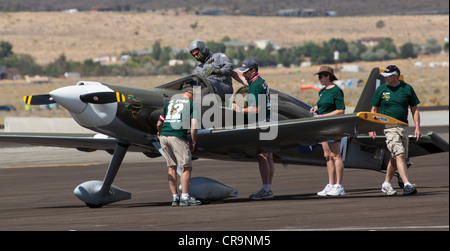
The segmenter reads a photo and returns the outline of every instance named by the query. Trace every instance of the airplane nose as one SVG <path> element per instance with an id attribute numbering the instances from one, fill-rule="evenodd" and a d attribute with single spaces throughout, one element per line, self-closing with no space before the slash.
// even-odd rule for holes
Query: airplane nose
<path id="1" fill-rule="evenodd" d="M 68 110 L 73 113 L 78 114 L 82 112 L 87 106 L 88 105 L 80 100 L 80 95 L 87 94 L 87 89 L 82 86 L 67 86 L 69 87 L 64 87 L 54 90 L 49 93 L 57 103 L 61 105 Z"/>

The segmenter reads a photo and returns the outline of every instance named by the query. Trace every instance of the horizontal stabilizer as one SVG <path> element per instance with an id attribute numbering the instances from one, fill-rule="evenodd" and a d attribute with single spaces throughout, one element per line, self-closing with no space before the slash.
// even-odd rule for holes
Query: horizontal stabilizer
<path id="1" fill-rule="evenodd" d="M 408 124 L 394 118 L 384 115 L 378 113 L 366 112 L 358 112 L 356 116 L 361 119 L 371 122 L 380 124 L 391 125 L 408 125 Z"/>
<path id="2" fill-rule="evenodd" d="M 49 104 L 56 103 L 53 99 L 49 94 L 44 94 L 42 95 L 36 95 L 24 96 L 23 99 L 24 103 L 28 105 L 45 105 Z"/>
<path id="3" fill-rule="evenodd" d="M 122 94 L 118 92 L 98 92 L 96 93 L 91 93 L 80 95 L 80 100 L 84 102 L 84 103 L 101 104 L 113 103 L 118 102 L 118 103 L 126 101 L 125 100 L 125 96 Z"/>

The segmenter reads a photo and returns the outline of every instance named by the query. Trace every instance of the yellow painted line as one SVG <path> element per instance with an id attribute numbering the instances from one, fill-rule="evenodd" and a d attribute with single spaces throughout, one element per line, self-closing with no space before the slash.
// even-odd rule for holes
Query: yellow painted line
<path id="1" fill-rule="evenodd" d="M 81 164 L 60 164 L 42 165 L 31 165 L 13 166 L 3 166 L 5 167 L 0 166 L 0 169 L 19 168 L 27 168 L 44 167 L 59 167 L 76 166 L 88 166 L 95 165 L 108 164 L 106 163 L 85 163 Z"/>

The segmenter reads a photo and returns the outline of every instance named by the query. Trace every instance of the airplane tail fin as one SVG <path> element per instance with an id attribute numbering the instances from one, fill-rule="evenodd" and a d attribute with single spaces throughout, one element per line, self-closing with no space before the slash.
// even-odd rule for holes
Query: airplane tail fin
<path id="1" fill-rule="evenodd" d="M 380 73 L 385 70 L 376 66 L 375 68 L 373 68 L 370 74 L 357 104 L 355 108 L 354 113 L 357 113 L 363 111 L 370 111 L 372 107 L 371 103 L 370 102 L 375 92 L 376 88 L 380 85 L 385 83 L 384 77 L 381 76 Z"/>
<path id="2" fill-rule="evenodd" d="M 386 83 L 384 77 L 380 75 L 385 69 L 380 67 L 377 67 L 373 68 L 369 76 L 361 95 L 359 100 L 354 110 L 354 114 L 363 111 L 370 111 L 372 107 L 370 103 L 371 100 L 378 86 L 379 86 Z M 399 79 L 403 81 L 404 80 L 403 75 L 402 73 L 399 78 Z"/>

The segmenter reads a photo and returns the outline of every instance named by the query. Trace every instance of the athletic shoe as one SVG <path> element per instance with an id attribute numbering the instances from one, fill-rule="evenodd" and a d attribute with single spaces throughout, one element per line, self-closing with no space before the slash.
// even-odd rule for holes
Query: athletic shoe
<path id="1" fill-rule="evenodd" d="M 179 204 L 180 207 L 192 206 L 196 206 L 201 204 L 202 203 L 198 200 L 197 200 L 193 197 L 190 196 L 186 199 L 181 198 Z"/>
<path id="2" fill-rule="evenodd" d="M 389 195 L 396 195 L 397 193 L 392 187 L 390 183 L 386 183 L 386 182 L 382 184 L 382 186 L 381 191 L 386 194 Z"/>
<path id="3" fill-rule="evenodd" d="M 405 184 L 403 190 L 403 195 L 411 195 L 417 193 L 417 191 L 414 184 Z"/>
<path id="4" fill-rule="evenodd" d="M 338 184 L 335 184 L 331 190 L 332 191 L 327 192 L 327 195 L 330 196 L 340 196 L 345 195 L 345 192 L 343 186 Z"/>
<path id="5" fill-rule="evenodd" d="M 179 206 L 179 198 L 173 198 L 172 201 L 172 205 L 170 206 L 174 207 Z"/>
<path id="6" fill-rule="evenodd" d="M 327 184 L 323 190 L 317 193 L 317 195 L 322 196 L 327 196 L 327 193 L 331 191 L 332 190 L 334 186 L 330 184 Z"/>
<path id="7" fill-rule="evenodd" d="M 254 194 L 250 195 L 249 198 L 253 200 L 265 200 L 272 199 L 274 197 L 272 191 L 270 190 L 266 192 L 266 191 L 262 189 L 260 190 Z"/>

